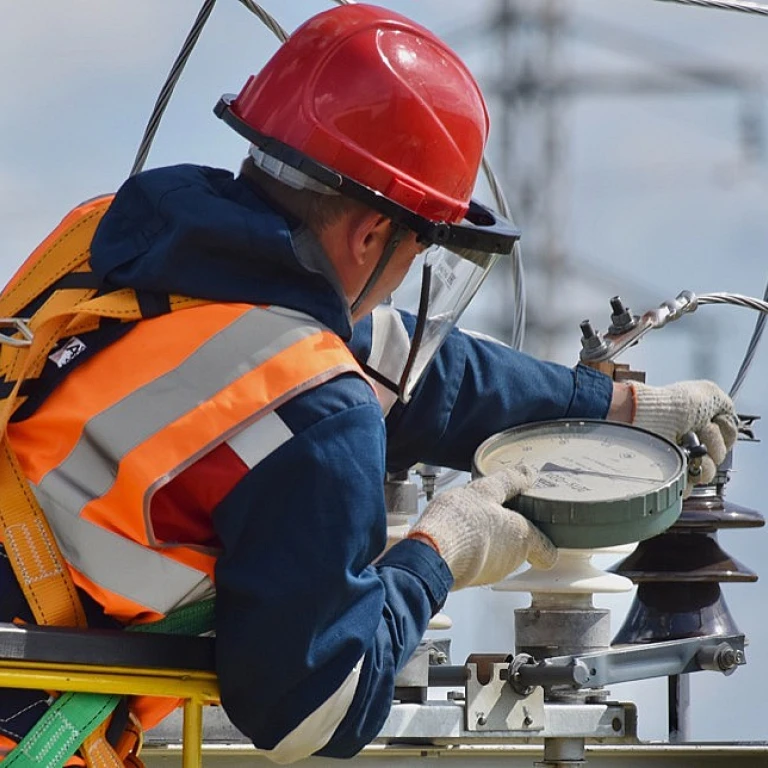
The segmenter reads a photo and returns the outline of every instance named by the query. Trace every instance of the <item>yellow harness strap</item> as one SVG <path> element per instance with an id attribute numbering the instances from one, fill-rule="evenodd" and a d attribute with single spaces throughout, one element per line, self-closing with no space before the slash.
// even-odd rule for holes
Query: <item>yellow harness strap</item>
<path id="1" fill-rule="evenodd" d="M 29 486 L 7 438 L 8 420 L 25 399 L 19 394 L 23 382 L 39 376 L 51 351 L 58 341 L 97 328 L 101 318 L 113 318 L 124 322 L 142 319 L 142 314 L 136 294 L 129 288 L 96 297 L 96 288 L 56 288 L 31 318 L 18 318 L 23 309 L 69 274 L 89 275 L 90 244 L 99 221 L 111 203 L 111 197 L 102 197 L 73 210 L 29 258 L 18 275 L 0 296 L 0 322 L 9 327 L 25 326 L 32 336 L 18 331 L 0 337 L 0 374 L 7 383 L 14 382 L 11 391 L 0 398 L 0 490 L 0 532 L 16 577 L 39 625 L 86 627 L 85 614 L 69 571 L 45 516 Z M 123 762 L 108 743 L 101 729 L 90 736 L 81 748 L 88 766 L 103 768 L 122 768 Z M 170 311 L 197 306 L 208 302 L 179 296 L 169 296 Z"/>

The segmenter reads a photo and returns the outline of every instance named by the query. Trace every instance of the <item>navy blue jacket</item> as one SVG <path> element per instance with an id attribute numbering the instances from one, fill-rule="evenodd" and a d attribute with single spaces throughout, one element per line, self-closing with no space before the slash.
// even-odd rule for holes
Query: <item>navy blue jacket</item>
<path id="1" fill-rule="evenodd" d="M 231 720 L 261 749 L 272 750 L 349 680 L 353 685 L 342 720 L 311 749 L 327 756 L 350 757 L 376 736 L 389 712 L 395 675 L 415 649 L 431 616 L 441 607 L 453 582 L 446 564 L 432 549 L 417 541 L 403 541 L 370 566 L 384 546 L 386 530 L 383 484 L 385 470 L 405 468 L 418 461 L 467 470 L 475 447 L 490 434 L 519 423 L 562 417 L 605 417 L 613 388 L 609 379 L 583 366 L 573 369 L 539 361 L 500 344 L 453 331 L 420 382 L 409 405 L 396 404 L 385 417 L 370 387 L 358 376 L 344 375 L 295 397 L 277 411 L 294 436 L 248 473 L 215 510 L 213 522 L 224 551 L 217 561 L 217 667 L 224 706 Z M 125 182 L 99 227 L 92 245 L 92 268 L 108 286 L 131 286 L 147 296 L 175 293 L 215 300 L 278 305 L 309 313 L 343 338 L 362 361 L 370 350 L 371 321 L 363 321 L 352 331 L 348 309 L 330 273 L 306 255 L 307 231 L 270 208 L 247 181 L 220 170 L 191 165 L 147 171 Z"/>

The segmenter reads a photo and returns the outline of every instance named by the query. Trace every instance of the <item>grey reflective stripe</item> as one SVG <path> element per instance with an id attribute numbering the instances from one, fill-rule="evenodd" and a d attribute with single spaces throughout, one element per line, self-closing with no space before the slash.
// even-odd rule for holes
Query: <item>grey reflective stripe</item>
<path id="1" fill-rule="evenodd" d="M 181 605 L 201 599 L 213 593 L 213 584 L 204 573 L 171 559 L 166 556 L 76 516 L 54 498 L 47 496 L 40 488 L 32 486 L 52 528 L 65 559 L 94 582 L 116 594 L 163 614 Z"/>
<path id="2" fill-rule="evenodd" d="M 95 583 L 136 602 L 164 613 L 181 602 L 212 588 L 205 574 L 82 519 L 79 515 L 87 504 L 105 494 L 113 485 L 120 462 L 131 450 L 247 373 L 302 339 L 321 332 L 325 328 L 306 315 L 281 308 L 259 309 L 254 307 L 207 341 L 175 368 L 131 393 L 91 419 L 85 426 L 79 441 L 61 465 L 46 474 L 34 490 L 67 560 L 78 570 Z"/>
<path id="3" fill-rule="evenodd" d="M 77 515 L 91 500 L 105 494 L 113 484 L 117 467 L 124 456 L 150 437 L 251 370 L 300 340 L 321 331 L 322 327 L 307 316 L 281 309 L 252 309 L 210 339 L 176 368 L 135 391 L 93 418 L 86 424 L 79 442 L 64 462 L 45 476 L 39 485 L 48 496 L 62 500 L 63 505 Z"/>
<path id="4" fill-rule="evenodd" d="M 254 467 L 267 456 L 291 438 L 293 434 L 276 412 L 271 412 L 226 441 L 229 446 L 241 459 L 249 469 Z"/>

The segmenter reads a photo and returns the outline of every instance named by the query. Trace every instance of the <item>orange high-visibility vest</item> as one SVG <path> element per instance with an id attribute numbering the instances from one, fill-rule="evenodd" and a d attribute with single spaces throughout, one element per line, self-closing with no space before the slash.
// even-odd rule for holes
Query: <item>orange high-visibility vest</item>
<path id="1" fill-rule="evenodd" d="M 292 435 L 273 411 L 287 399 L 346 372 L 362 372 L 343 341 L 307 315 L 286 309 L 235 304 L 207 304 L 139 322 L 131 331 L 68 374 L 31 417 L 8 425 L 8 435 L 20 464 L 56 536 L 76 584 L 104 606 L 106 613 L 126 624 L 156 620 L 173 609 L 212 595 L 216 551 L 205 547 L 163 542 L 154 532 L 149 510 L 154 496 L 189 467 L 226 443 L 250 469 Z M 145 727 L 152 727 L 174 704 L 136 710 Z"/>
<path id="2" fill-rule="evenodd" d="M 252 447 L 237 448 L 241 455 L 262 453 L 270 442 L 268 414 L 290 397 L 340 374 L 361 371 L 344 342 L 307 315 L 279 308 L 260 308 L 239 304 L 210 304 L 142 321 L 126 335 L 67 376 L 32 417 L 9 425 L 9 436 L 20 463 L 54 531 L 77 584 L 104 606 L 107 613 L 126 623 L 159 619 L 172 609 L 200 599 L 210 591 L 215 554 L 181 546 L 165 546 L 154 537 L 148 514 L 153 495 L 182 471 L 223 442 L 236 438 Z"/>

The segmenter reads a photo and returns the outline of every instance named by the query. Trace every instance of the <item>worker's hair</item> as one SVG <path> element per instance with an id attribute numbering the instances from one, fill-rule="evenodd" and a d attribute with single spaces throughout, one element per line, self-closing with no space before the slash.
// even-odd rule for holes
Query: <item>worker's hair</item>
<path id="1" fill-rule="evenodd" d="M 249 156 L 244 159 L 239 172 L 266 194 L 267 198 L 301 221 L 317 234 L 335 222 L 346 212 L 366 208 L 363 204 L 343 195 L 329 195 L 307 189 L 297 190 L 279 181 L 258 167 Z"/>

